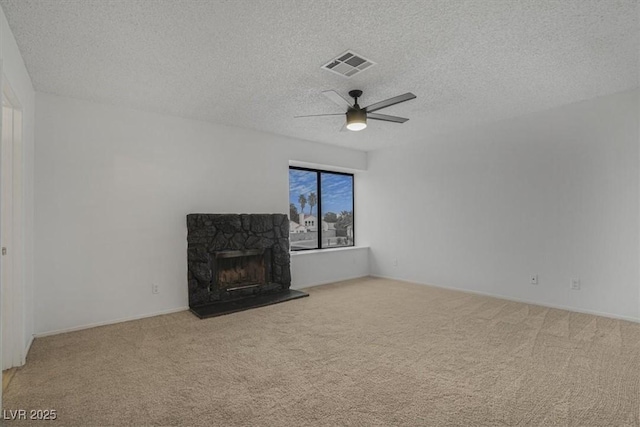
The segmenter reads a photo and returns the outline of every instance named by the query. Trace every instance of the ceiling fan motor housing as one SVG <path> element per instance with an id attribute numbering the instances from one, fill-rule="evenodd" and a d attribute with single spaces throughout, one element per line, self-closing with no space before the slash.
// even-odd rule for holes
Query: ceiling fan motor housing
<path id="1" fill-rule="evenodd" d="M 367 118 L 366 110 L 358 107 L 356 108 L 349 108 L 346 114 L 347 118 L 347 127 L 351 130 L 360 130 L 366 128 Z"/>
<path id="2" fill-rule="evenodd" d="M 361 122 L 366 123 L 367 116 L 366 114 L 366 110 L 364 109 L 359 108 L 355 109 L 356 108 L 350 108 L 347 112 L 347 121 L 350 122 Z"/>

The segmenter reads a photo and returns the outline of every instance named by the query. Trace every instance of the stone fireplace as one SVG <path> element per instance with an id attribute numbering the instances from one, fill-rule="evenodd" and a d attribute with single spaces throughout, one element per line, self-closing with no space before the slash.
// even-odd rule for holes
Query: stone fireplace
<path id="1" fill-rule="evenodd" d="M 188 242 L 188 282 L 189 304 L 191 311 L 200 317 L 208 317 L 307 296 L 305 293 L 289 289 L 291 283 L 289 245 L 289 219 L 283 214 L 187 214 Z"/>

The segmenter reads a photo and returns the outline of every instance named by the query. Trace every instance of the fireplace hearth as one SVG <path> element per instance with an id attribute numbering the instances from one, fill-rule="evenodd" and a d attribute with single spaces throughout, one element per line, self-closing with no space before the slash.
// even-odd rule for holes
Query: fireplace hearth
<path id="1" fill-rule="evenodd" d="M 188 238 L 188 281 L 189 305 L 192 312 L 201 318 L 217 316 L 258 306 L 262 306 L 308 296 L 306 293 L 289 289 L 291 281 L 289 247 L 289 225 L 288 216 L 281 214 L 188 214 L 187 218 Z"/>

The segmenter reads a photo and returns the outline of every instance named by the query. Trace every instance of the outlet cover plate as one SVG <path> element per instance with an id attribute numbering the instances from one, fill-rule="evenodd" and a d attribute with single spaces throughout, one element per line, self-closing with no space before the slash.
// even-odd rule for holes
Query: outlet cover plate
<path id="1" fill-rule="evenodd" d="M 570 282 L 570 289 L 575 290 L 580 290 L 581 287 L 580 280 L 579 278 L 572 278 Z"/>

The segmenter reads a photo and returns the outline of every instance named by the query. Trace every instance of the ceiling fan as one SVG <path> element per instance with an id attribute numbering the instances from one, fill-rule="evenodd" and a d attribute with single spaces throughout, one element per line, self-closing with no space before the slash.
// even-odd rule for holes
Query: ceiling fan
<path id="1" fill-rule="evenodd" d="M 375 103 L 365 107 L 360 107 L 358 103 L 358 98 L 362 96 L 362 90 L 351 90 L 348 95 L 355 99 L 353 105 L 334 90 L 331 90 L 322 92 L 325 96 L 341 107 L 347 107 L 346 113 L 324 114 L 297 116 L 294 118 L 346 115 L 346 129 L 353 131 L 359 131 L 366 128 L 368 119 L 399 123 L 404 123 L 410 119 L 399 117 L 376 113 L 376 111 L 410 100 L 415 99 L 417 96 L 410 92 Z"/>

